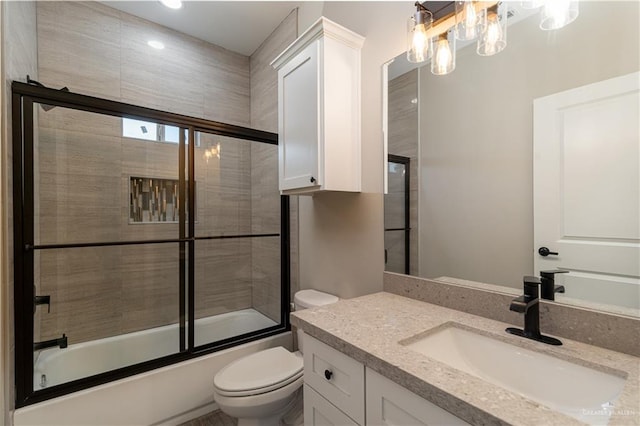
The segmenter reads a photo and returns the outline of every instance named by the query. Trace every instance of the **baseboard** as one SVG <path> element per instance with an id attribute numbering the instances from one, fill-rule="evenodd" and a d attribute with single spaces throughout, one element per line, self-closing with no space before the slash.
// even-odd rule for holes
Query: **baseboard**
<path id="1" fill-rule="evenodd" d="M 215 402 L 198 407 L 194 409 L 180 414 L 152 425 L 150 426 L 176 426 L 189 421 L 197 418 L 214 411 L 219 409 L 218 405 Z"/>

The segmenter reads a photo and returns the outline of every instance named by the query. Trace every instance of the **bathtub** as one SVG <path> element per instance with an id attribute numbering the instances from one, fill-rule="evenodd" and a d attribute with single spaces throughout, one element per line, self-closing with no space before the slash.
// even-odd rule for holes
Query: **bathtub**
<path id="1" fill-rule="evenodd" d="M 286 332 L 164 367 L 17 409 L 13 414 L 13 426 L 57 425 L 108 426 L 155 425 L 177 425 L 217 409 L 213 396 L 213 376 L 231 361 L 258 351 L 278 346 L 292 350 L 293 342 L 291 332 Z M 224 323 L 242 330 L 250 331 L 266 325 L 259 325 L 252 320 L 259 319 L 252 309 L 196 320 L 196 328 L 200 323 L 205 327 L 202 338 L 209 332 L 214 333 L 211 323 Z M 37 361 L 51 369 L 56 362 L 62 368 L 68 369 L 65 363 L 73 365 L 71 361 L 52 361 L 58 358 L 64 360 L 63 352 L 78 347 L 92 347 L 93 341 L 70 346 L 64 350 L 53 350 L 48 353 L 60 353 L 59 357 L 48 356 Z M 145 339 L 159 329 L 153 329 L 100 340 L 99 343 L 111 343 L 133 335 L 146 334 Z M 222 334 L 208 335 L 207 340 L 227 337 L 229 333 L 222 330 Z M 85 351 L 81 361 L 85 363 L 93 356 Z M 170 331 L 171 326 L 158 328 Z M 149 338 L 148 342 L 161 343 Z M 42 351 L 41 355 L 46 355 L 46 351 Z"/>
<path id="2" fill-rule="evenodd" d="M 40 389 L 161 357 L 179 352 L 179 325 L 173 324 L 164 326 L 71 345 L 64 349 L 53 348 L 40 351 L 34 363 L 34 390 Z M 245 309 L 195 320 L 195 346 L 201 345 L 277 325 L 274 321 L 253 309 Z"/>

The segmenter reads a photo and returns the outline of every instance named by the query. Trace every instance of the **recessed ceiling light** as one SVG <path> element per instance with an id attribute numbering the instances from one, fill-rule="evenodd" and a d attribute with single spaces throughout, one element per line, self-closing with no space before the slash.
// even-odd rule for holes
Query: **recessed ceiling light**
<path id="1" fill-rule="evenodd" d="M 163 5 L 169 8 L 174 9 L 180 9 L 182 6 L 182 1 L 180 0 L 159 0 Z"/>
<path id="2" fill-rule="evenodd" d="M 149 40 L 147 44 L 151 47 L 159 50 L 164 49 L 165 45 L 161 42 L 156 40 Z"/>

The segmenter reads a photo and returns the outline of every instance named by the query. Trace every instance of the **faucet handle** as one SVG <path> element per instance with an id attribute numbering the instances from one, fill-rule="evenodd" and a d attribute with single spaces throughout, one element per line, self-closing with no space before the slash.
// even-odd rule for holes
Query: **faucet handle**
<path id="1" fill-rule="evenodd" d="M 524 290 L 524 295 L 531 299 L 537 299 L 539 296 L 539 287 L 541 283 L 540 278 L 532 276 L 523 276 Z"/>
<path id="2" fill-rule="evenodd" d="M 523 279 L 524 285 L 527 286 L 537 286 L 541 284 L 541 281 L 539 277 L 531 276 L 524 276 Z"/>

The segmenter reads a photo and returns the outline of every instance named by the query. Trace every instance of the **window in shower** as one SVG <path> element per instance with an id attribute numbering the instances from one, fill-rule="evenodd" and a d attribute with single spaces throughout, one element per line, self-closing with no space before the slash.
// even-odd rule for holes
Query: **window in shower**
<path id="1" fill-rule="evenodd" d="M 139 120 L 128 118 L 122 118 L 122 136 L 124 137 L 152 141 L 156 142 L 179 143 L 180 135 L 180 128 L 176 126 L 167 125 L 149 121 Z M 195 139 L 197 147 L 200 144 L 197 135 Z M 185 128 L 182 132 L 186 132 Z"/>
<path id="2" fill-rule="evenodd" d="M 289 330 L 288 197 L 279 195 L 277 180 L 277 138 L 275 134 L 162 112 L 19 83 L 13 83 L 14 170 L 14 217 L 16 361 L 16 407 L 23 406 L 263 337 Z M 178 143 L 151 143 L 143 138 L 123 136 L 120 125 L 124 115 L 133 116 L 150 132 L 173 133 Z"/>

